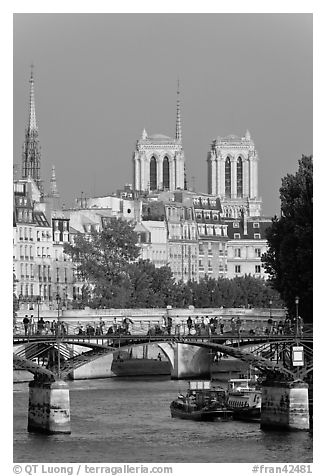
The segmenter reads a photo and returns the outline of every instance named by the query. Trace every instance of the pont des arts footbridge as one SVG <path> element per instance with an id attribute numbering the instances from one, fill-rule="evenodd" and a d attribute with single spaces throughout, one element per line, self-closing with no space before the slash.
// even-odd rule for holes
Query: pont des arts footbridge
<path id="1" fill-rule="evenodd" d="M 34 375 L 34 380 L 29 383 L 28 430 L 49 433 L 70 433 L 70 413 L 69 388 L 65 381 L 67 376 L 83 370 L 85 375 L 95 376 L 99 369 L 109 374 L 115 355 L 128 349 L 145 348 L 149 346 L 157 346 L 170 364 L 172 378 L 201 377 L 206 374 L 213 354 L 220 353 L 242 360 L 259 369 L 263 378 L 262 387 L 262 401 L 261 426 L 266 429 L 309 430 L 309 386 L 307 382 L 312 375 L 313 348 L 312 327 L 306 326 L 302 329 L 289 329 L 289 333 L 277 332 L 273 326 L 268 328 L 264 320 L 258 325 L 245 323 L 234 332 L 226 327 L 225 333 L 219 334 L 199 332 L 193 335 L 179 325 L 171 329 L 171 334 L 153 335 L 149 328 L 147 332 L 115 335 L 93 335 L 75 334 L 77 328 L 67 327 L 64 332 L 58 326 L 56 334 L 33 334 L 28 328 L 25 335 L 19 332 L 14 335 L 14 367 L 27 370 Z M 36 363 L 35 359 L 44 353 L 49 347 L 55 355 L 51 362 L 44 360 L 46 367 Z M 85 348 L 84 352 L 80 353 L 80 348 Z"/>

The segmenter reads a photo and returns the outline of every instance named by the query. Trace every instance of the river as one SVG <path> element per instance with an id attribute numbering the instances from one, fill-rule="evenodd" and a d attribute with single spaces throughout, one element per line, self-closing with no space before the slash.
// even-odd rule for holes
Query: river
<path id="1" fill-rule="evenodd" d="M 169 404 L 176 397 L 179 390 L 186 391 L 187 382 L 180 381 L 172 381 L 166 378 L 157 379 L 149 378 L 112 378 L 106 379 L 75 381 L 69 382 L 71 407 L 71 435 L 38 435 L 27 432 L 28 383 L 14 384 L 14 462 L 80 463 L 165 463 L 254 463 L 258 462 L 307 463 L 312 462 L 312 435 L 308 432 L 263 432 L 258 423 L 236 422 L 197 422 L 171 418 Z"/>

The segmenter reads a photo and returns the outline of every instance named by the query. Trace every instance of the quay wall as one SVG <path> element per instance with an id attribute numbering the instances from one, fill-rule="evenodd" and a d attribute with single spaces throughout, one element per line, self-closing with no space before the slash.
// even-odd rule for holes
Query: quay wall
<path id="1" fill-rule="evenodd" d="M 53 382 L 39 382 L 34 380 L 29 383 L 29 396 L 28 419 L 28 431 L 51 434 L 64 433 L 71 434 L 70 421 L 70 408 L 69 389 L 67 384 L 61 380 Z"/>

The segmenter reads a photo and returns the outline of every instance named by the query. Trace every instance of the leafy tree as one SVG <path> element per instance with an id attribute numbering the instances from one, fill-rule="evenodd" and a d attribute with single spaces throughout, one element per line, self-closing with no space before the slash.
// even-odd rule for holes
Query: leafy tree
<path id="1" fill-rule="evenodd" d="M 313 163 L 312 156 L 303 156 L 299 161 L 299 169 L 294 175 L 290 174 L 283 178 L 280 190 L 281 206 L 281 218 L 274 217 L 271 227 L 267 231 L 268 251 L 262 258 L 263 264 L 270 278 L 273 287 L 279 291 L 291 315 L 295 316 L 295 299 L 297 295 L 300 299 L 299 311 L 305 322 L 312 322 L 313 300 Z"/>
<path id="2" fill-rule="evenodd" d="M 100 307 L 113 307 L 119 304 L 119 307 L 123 307 L 128 300 L 129 295 L 126 291 L 126 283 L 128 283 L 128 265 L 138 257 L 139 249 L 137 246 L 137 235 L 129 223 L 121 219 L 113 218 L 101 232 L 93 232 L 87 235 L 79 233 L 75 238 L 74 243 L 65 245 L 65 252 L 71 256 L 76 265 L 78 274 L 91 286 L 94 299 L 93 305 Z"/>

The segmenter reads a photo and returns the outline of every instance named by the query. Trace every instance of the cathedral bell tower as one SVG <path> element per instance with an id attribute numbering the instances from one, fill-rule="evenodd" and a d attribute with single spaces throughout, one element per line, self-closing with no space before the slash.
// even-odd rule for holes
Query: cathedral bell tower
<path id="1" fill-rule="evenodd" d="M 135 191 L 144 192 L 157 191 L 164 190 L 168 191 L 183 190 L 185 186 L 185 159 L 182 144 L 180 100 L 179 82 L 178 80 L 177 99 L 176 132 L 175 139 L 161 134 L 154 134 L 149 136 L 144 128 L 141 138 L 136 143 L 136 149 L 133 156 L 133 186 Z"/>
<path id="2" fill-rule="evenodd" d="M 29 116 L 28 126 L 25 131 L 25 140 L 23 145 L 22 162 L 22 178 L 25 179 L 32 178 L 38 187 L 43 196 L 43 188 L 40 176 L 40 161 L 41 157 L 40 150 L 40 146 L 38 136 L 38 130 L 36 121 L 35 102 L 34 84 L 33 65 L 31 68 L 31 74 L 29 82 L 30 84 Z"/>

